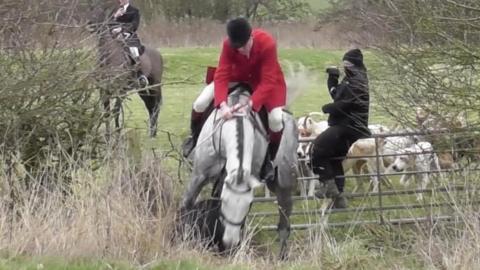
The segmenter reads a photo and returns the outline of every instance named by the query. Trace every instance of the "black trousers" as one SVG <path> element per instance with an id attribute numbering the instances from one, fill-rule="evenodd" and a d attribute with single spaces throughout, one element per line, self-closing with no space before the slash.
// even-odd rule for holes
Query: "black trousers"
<path id="1" fill-rule="evenodd" d="M 342 163 L 350 147 L 354 142 L 363 137 L 363 135 L 358 131 L 349 127 L 339 126 L 331 126 L 314 140 L 311 155 L 311 160 L 314 173 L 318 174 L 321 182 L 331 179 L 335 179 L 337 187 L 340 192 L 344 192 L 345 180 Z"/>

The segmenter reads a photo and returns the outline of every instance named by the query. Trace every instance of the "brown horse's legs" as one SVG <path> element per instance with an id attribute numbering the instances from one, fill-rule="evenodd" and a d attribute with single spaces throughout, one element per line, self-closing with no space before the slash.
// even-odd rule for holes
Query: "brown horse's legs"
<path id="1" fill-rule="evenodd" d="M 104 112 L 105 126 L 107 138 L 110 134 L 110 101 L 109 97 L 105 95 L 105 96 L 102 97 L 103 100 Z"/>
<path id="2" fill-rule="evenodd" d="M 122 101 L 120 98 L 116 98 L 114 106 L 114 110 L 115 128 L 118 130 L 123 127 L 123 123 L 124 122 L 120 123 L 120 117 L 123 112 L 122 111 Z M 122 120 L 123 122 L 123 119 Z"/>
<path id="3" fill-rule="evenodd" d="M 140 96 L 144 102 L 149 114 L 149 133 L 150 137 L 155 137 L 157 133 L 157 129 L 158 117 L 161 103 L 162 99 L 161 92 L 161 88 L 159 87 L 157 88 L 152 89 L 149 91 L 142 92 L 141 91 Z"/>

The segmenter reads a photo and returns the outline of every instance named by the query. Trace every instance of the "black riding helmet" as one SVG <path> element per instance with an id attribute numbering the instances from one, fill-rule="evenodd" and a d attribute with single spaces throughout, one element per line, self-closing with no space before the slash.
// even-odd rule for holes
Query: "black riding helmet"
<path id="1" fill-rule="evenodd" d="M 244 46 L 248 41 L 251 35 L 252 31 L 251 25 L 249 23 L 246 19 L 242 17 L 238 17 L 229 21 L 227 24 L 227 32 L 229 40 L 231 47 L 236 48 L 240 48 Z"/>

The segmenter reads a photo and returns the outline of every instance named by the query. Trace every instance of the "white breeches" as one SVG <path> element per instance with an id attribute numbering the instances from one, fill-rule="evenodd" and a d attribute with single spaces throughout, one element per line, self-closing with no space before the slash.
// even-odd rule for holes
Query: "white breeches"
<path id="1" fill-rule="evenodd" d="M 137 47 L 129 47 L 130 52 L 132 57 L 136 58 L 140 57 L 139 51 Z"/>
<path id="2" fill-rule="evenodd" d="M 214 83 L 212 82 L 204 88 L 193 104 L 193 110 L 200 113 L 204 112 L 207 108 L 214 98 Z M 281 107 L 277 107 L 268 113 L 268 117 L 269 129 L 274 132 L 280 132 L 283 128 L 283 112 Z"/>

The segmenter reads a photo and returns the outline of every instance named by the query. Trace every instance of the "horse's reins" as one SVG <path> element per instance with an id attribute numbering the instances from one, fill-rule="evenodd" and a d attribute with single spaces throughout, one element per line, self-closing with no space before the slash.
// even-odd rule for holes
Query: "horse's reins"
<path id="1" fill-rule="evenodd" d="M 197 142 L 196 146 L 193 148 L 192 152 L 194 152 L 199 145 L 201 145 L 207 141 L 211 138 L 213 138 L 213 136 L 223 125 L 226 121 L 226 120 L 222 118 L 220 119 L 219 119 L 212 131 L 208 136 L 201 141 Z M 249 105 L 246 104 L 241 106 L 240 106 L 232 110 L 233 117 L 244 117 L 248 114 L 241 113 L 238 113 L 239 110 Z M 219 111 L 217 110 L 216 110 L 215 114 Z"/>

